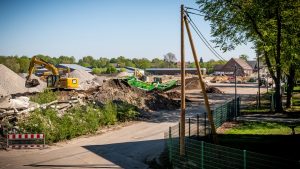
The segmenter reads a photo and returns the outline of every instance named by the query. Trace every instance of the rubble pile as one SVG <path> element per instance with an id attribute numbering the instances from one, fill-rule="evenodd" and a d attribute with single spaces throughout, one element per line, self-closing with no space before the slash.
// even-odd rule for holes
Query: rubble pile
<path id="1" fill-rule="evenodd" d="M 104 103 L 111 100 L 112 101 L 122 101 L 136 106 L 140 109 L 148 110 L 169 109 L 176 109 L 180 107 L 180 105 L 178 101 L 173 100 L 169 98 L 167 94 L 157 93 L 159 92 L 147 93 L 146 91 L 136 88 L 131 87 L 126 81 L 118 79 L 111 79 L 105 82 L 104 82 L 102 86 L 97 89 L 98 92 L 93 92 L 93 99 L 98 102 L 103 103 Z"/>

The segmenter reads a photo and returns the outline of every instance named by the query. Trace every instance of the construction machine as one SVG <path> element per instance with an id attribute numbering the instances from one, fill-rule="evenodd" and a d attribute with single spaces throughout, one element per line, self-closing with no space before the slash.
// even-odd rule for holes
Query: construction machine
<path id="1" fill-rule="evenodd" d="M 48 74 L 46 79 L 47 84 L 47 87 L 53 89 L 74 89 L 78 88 L 78 84 L 79 84 L 78 78 L 74 78 L 64 77 L 59 74 L 59 69 L 57 68 L 52 64 L 42 59 L 38 58 L 35 56 L 33 57 L 32 57 L 28 71 L 28 75 L 26 78 L 25 86 L 29 88 L 32 87 L 38 86 L 40 84 L 38 80 L 36 79 L 31 79 L 31 76 L 34 71 L 35 67 L 35 65 L 39 65 L 42 66 L 52 72 L 53 73 L 49 75 Z"/>

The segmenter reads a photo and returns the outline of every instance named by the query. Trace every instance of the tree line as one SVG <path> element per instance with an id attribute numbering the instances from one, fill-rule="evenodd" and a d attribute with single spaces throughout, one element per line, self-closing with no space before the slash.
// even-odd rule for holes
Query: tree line
<path id="1" fill-rule="evenodd" d="M 37 57 L 46 61 L 54 65 L 61 64 L 78 64 L 82 66 L 91 68 L 93 69 L 93 73 L 97 74 L 108 73 L 113 73 L 117 72 L 116 67 L 121 68 L 121 72 L 123 67 L 133 67 L 142 69 L 151 68 L 177 68 L 177 60 L 174 54 L 168 53 L 162 58 L 164 59 L 156 58 L 150 60 L 146 58 L 140 58 L 142 59 L 136 58 L 130 59 L 123 56 L 120 56 L 116 58 L 104 58 L 106 57 L 95 58 L 92 56 L 85 56 L 77 61 L 73 56 L 67 56 L 53 57 L 45 55 L 36 55 Z M 12 70 L 17 73 L 27 73 L 31 57 L 25 56 L 0 56 L 0 64 L 3 64 Z M 210 60 L 207 62 L 205 62 L 201 59 L 200 63 L 202 67 L 207 68 L 209 73 L 212 73 L 214 65 L 223 63 L 220 61 Z M 191 62 L 186 66 L 190 68 L 195 68 L 195 63 Z"/>

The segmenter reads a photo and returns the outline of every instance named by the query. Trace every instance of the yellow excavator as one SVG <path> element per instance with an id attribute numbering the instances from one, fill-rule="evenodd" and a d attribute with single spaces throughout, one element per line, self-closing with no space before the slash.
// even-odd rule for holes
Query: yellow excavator
<path id="1" fill-rule="evenodd" d="M 34 71 L 35 67 L 35 65 L 39 65 L 42 66 L 52 72 L 52 74 L 48 75 L 46 79 L 47 85 L 48 88 L 55 89 L 74 89 L 78 88 L 78 84 L 79 84 L 78 78 L 76 78 L 62 77 L 59 73 L 59 69 L 57 68 L 52 64 L 47 62 L 42 59 L 38 58 L 35 56 L 33 56 L 31 60 L 30 65 L 28 71 L 28 75 L 26 78 L 25 86 L 29 88 L 32 87 L 38 86 L 40 84 L 38 80 L 36 79 L 31 79 L 31 76 Z"/>

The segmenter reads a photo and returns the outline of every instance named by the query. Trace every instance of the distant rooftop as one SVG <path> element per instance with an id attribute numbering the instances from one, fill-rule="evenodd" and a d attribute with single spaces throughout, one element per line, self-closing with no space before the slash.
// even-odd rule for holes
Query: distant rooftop
<path id="1" fill-rule="evenodd" d="M 148 68 L 144 70 L 149 71 L 156 71 L 154 70 L 158 71 L 156 70 L 163 70 L 161 71 L 165 70 L 170 71 L 174 70 L 172 71 L 177 70 L 182 70 L 179 68 Z M 185 70 L 198 70 L 195 68 L 185 68 Z M 200 68 L 203 69 L 207 69 L 205 68 Z"/>
<path id="2" fill-rule="evenodd" d="M 59 67 L 67 67 L 71 69 L 72 70 L 83 70 L 89 72 L 93 71 L 92 70 L 92 69 L 78 65 L 79 64 L 59 64 L 58 68 Z"/>

